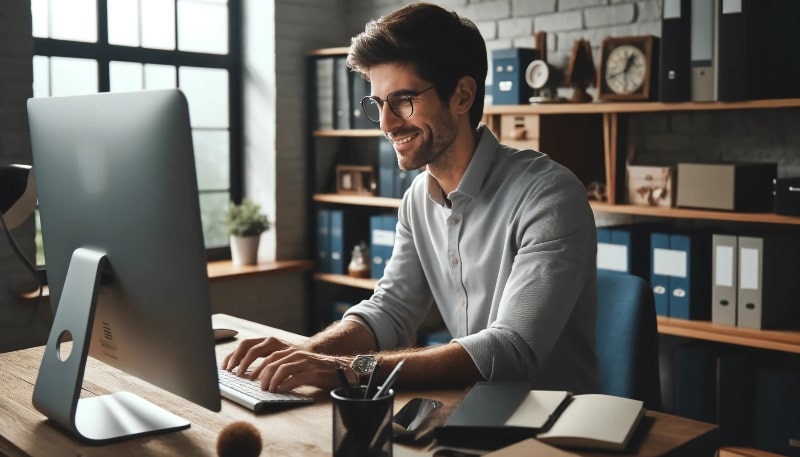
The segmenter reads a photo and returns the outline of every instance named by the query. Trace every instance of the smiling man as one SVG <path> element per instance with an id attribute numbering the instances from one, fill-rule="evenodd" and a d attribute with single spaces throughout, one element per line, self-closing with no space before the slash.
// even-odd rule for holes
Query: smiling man
<path id="1" fill-rule="evenodd" d="M 487 67 L 486 43 L 473 23 L 444 8 L 428 4 L 412 4 L 367 24 L 365 31 L 352 39 L 347 65 L 371 81 L 371 94 L 361 102 L 365 112 L 394 146 L 400 169 L 423 169 L 405 194 L 400 207 L 393 254 L 371 297 L 352 307 L 341 320 L 311 338 L 301 347 L 272 338 L 246 340 L 223 360 L 223 369 L 250 368 L 265 390 L 284 392 L 302 384 L 328 388 L 337 386 L 336 366 L 346 366 L 351 383 L 375 373 L 380 383 L 401 360 L 406 360 L 394 386 L 419 387 L 453 387 L 481 380 L 530 382 L 531 388 L 591 392 L 597 389 L 595 349 L 596 285 L 596 227 L 583 185 L 571 172 L 542 153 L 505 147 L 481 124 Z M 408 348 L 430 307 L 436 305 L 453 339 L 449 344 L 425 348 Z"/>

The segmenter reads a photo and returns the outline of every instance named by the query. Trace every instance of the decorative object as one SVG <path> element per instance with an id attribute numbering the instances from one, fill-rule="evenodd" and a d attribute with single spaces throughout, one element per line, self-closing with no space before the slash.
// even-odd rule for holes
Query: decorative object
<path id="1" fill-rule="evenodd" d="M 351 165 L 338 165 L 336 168 L 336 192 L 342 194 L 355 194 L 374 195 L 377 190 L 377 185 L 373 166 Z"/>
<path id="2" fill-rule="evenodd" d="M 674 203 L 674 187 L 673 180 L 674 174 L 671 167 L 632 165 L 626 165 L 626 174 L 628 203 L 638 205 L 661 207 L 672 207 Z"/>
<path id="3" fill-rule="evenodd" d="M 531 62 L 526 69 L 525 76 L 526 83 L 533 89 L 533 96 L 529 98 L 530 103 L 540 103 L 565 101 L 565 99 L 558 97 L 557 88 L 561 83 L 564 76 L 563 71 L 541 59 L 538 59 Z"/>
<path id="4" fill-rule="evenodd" d="M 262 215 L 260 205 L 244 198 L 240 204 L 231 203 L 225 218 L 225 222 L 230 236 L 231 256 L 234 265 L 252 265 L 257 263 L 257 254 L 261 234 L 270 228 L 270 223 L 266 215 Z"/>
<path id="5" fill-rule="evenodd" d="M 252 423 L 244 421 L 237 421 L 228 425 L 222 430 L 218 436 L 217 445 L 217 453 L 218 457 L 258 457 L 261 453 L 263 444 L 261 435 L 259 431 Z"/>
<path id="6" fill-rule="evenodd" d="M 570 102 L 577 103 L 591 102 L 593 99 L 586 89 L 592 85 L 596 79 L 596 71 L 591 49 L 590 41 L 583 39 L 578 39 L 574 42 L 568 65 L 566 80 L 574 90 Z"/>
<path id="7" fill-rule="evenodd" d="M 348 275 L 353 277 L 364 278 L 370 278 L 369 248 L 366 243 L 362 241 L 353 248 L 351 259 L 348 265 Z"/>
<path id="8" fill-rule="evenodd" d="M 525 84 L 525 70 L 532 61 L 538 58 L 539 54 L 536 49 L 528 48 L 509 48 L 507 49 L 499 49 L 492 51 L 493 83 L 491 87 L 492 91 L 492 103 L 496 105 L 505 105 L 526 104 L 533 94 L 531 88 Z"/>
<path id="9" fill-rule="evenodd" d="M 599 77 L 597 82 L 598 94 L 598 99 L 603 100 L 626 101 L 643 101 L 653 99 L 657 93 L 657 77 L 659 38 L 651 35 L 642 36 L 606 37 L 601 44 L 601 57 Z"/>

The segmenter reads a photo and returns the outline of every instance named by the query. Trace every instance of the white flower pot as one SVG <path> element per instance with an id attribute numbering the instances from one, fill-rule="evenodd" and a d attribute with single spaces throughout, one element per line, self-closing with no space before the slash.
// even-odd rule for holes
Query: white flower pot
<path id="1" fill-rule="evenodd" d="M 252 236 L 240 236 L 230 235 L 230 243 L 232 262 L 235 265 L 253 265 L 257 264 L 260 235 Z"/>

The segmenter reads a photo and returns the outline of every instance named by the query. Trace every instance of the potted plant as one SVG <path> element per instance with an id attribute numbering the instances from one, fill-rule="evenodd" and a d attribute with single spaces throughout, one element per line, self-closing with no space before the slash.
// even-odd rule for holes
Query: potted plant
<path id="1" fill-rule="evenodd" d="M 270 228 L 270 222 L 266 215 L 262 214 L 259 205 L 245 198 L 240 204 L 231 203 L 226 214 L 225 221 L 230 238 L 230 243 L 233 265 L 252 265 L 257 263 L 257 254 L 261 234 Z"/>

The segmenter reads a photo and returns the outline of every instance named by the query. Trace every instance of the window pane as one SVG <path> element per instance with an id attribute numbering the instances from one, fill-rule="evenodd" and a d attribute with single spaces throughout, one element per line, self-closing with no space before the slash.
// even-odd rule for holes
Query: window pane
<path id="1" fill-rule="evenodd" d="M 227 191 L 220 192 L 200 193 L 200 202 L 201 216 L 206 247 L 215 246 L 223 246 L 229 243 L 227 231 L 223 221 L 229 202 L 229 195 Z"/>
<path id="2" fill-rule="evenodd" d="M 228 9 L 226 4 L 214 4 L 203 1 L 185 0 L 178 0 L 178 46 L 180 50 L 224 54 L 228 53 L 227 26 Z"/>
<path id="3" fill-rule="evenodd" d="M 123 62 L 113 61 L 109 63 L 109 80 L 111 92 L 120 92 L 139 91 L 143 89 L 143 73 L 142 64 L 131 62 Z"/>
<path id="4" fill-rule="evenodd" d="M 187 98 L 189 106 L 191 122 L 193 127 L 221 128 L 228 128 L 228 70 L 191 67 L 180 67 L 179 72 L 179 86 L 183 91 Z"/>
<path id="5" fill-rule="evenodd" d="M 174 0 L 141 0 L 141 6 L 142 30 L 141 43 L 142 47 L 161 49 L 175 49 L 175 23 Z"/>
<path id="6" fill-rule="evenodd" d="M 73 0 L 65 1 L 50 1 L 50 38 L 69 40 L 88 42 L 97 42 L 97 17 L 96 0 Z"/>
<path id="7" fill-rule="evenodd" d="M 229 133 L 225 130 L 193 130 L 193 142 L 198 182 L 199 190 L 227 190 L 229 186 Z"/>
<path id="8" fill-rule="evenodd" d="M 169 89 L 177 87 L 176 78 L 176 67 L 167 65 L 149 64 L 145 64 L 144 69 L 144 85 L 145 89 Z"/>
<path id="9" fill-rule="evenodd" d="M 33 37 L 38 37 L 45 38 L 49 37 L 48 25 L 49 19 L 48 0 L 31 0 L 32 24 Z"/>
<path id="10" fill-rule="evenodd" d="M 33 97 L 49 97 L 50 95 L 49 85 L 50 79 L 49 62 L 49 58 L 44 56 L 33 56 Z"/>
<path id="11" fill-rule="evenodd" d="M 51 59 L 51 82 L 52 96 L 57 96 L 80 95 L 94 93 L 98 92 L 98 66 L 96 60 L 56 57 L 51 58 Z"/>
<path id="12" fill-rule="evenodd" d="M 108 0 L 107 5 L 108 15 L 108 39 L 110 44 L 129 46 L 139 46 L 140 42 L 139 37 L 139 17 L 138 0 Z"/>

